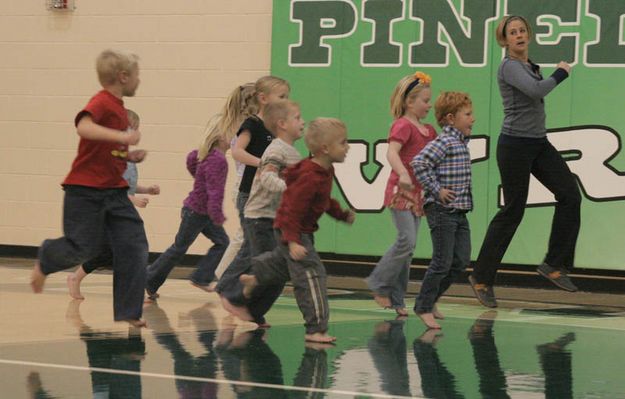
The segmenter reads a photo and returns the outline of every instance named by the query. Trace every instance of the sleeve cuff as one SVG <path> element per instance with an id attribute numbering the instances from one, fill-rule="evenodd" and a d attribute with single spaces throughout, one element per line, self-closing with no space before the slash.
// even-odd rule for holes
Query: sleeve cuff
<path id="1" fill-rule="evenodd" d="M 557 84 L 558 84 L 565 80 L 569 75 L 564 69 L 560 68 L 559 68 L 555 70 L 551 76 L 552 77 L 555 79 Z"/>

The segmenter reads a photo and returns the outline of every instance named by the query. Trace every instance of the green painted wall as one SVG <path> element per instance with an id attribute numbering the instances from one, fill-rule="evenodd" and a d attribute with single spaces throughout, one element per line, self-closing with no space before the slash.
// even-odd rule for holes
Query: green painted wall
<path id="1" fill-rule="evenodd" d="M 499 175 L 495 159 L 495 149 L 503 114 L 495 74 L 504 53 L 494 40 L 494 29 L 500 17 L 507 14 L 524 15 L 534 25 L 535 39 L 530 50 L 530 59 L 541 64 L 544 76 L 549 76 L 558 62 L 563 59 L 573 65 L 572 76 L 546 97 L 547 121 L 552 143 L 567 156 L 570 168 L 577 176 L 583 193 L 582 226 L 577 248 L 576 267 L 625 270 L 625 250 L 620 233 L 625 223 L 625 160 L 621 152 L 621 135 L 625 128 L 625 109 L 622 99 L 625 85 L 625 2 L 614 0 L 314 0 L 275 0 L 273 14 L 272 73 L 290 81 L 293 99 L 301 103 L 306 121 L 321 115 L 338 117 L 348 124 L 351 147 L 346 163 L 337 166 L 335 196 L 358 211 L 356 223 L 350 228 L 324 217 L 317 238 L 318 250 L 343 254 L 382 255 L 394 240 L 395 232 L 388 212 L 382 209 L 383 192 L 390 169 L 386 160 L 386 139 L 392 119 L 389 112 L 389 99 L 396 82 L 405 75 L 421 70 L 432 76 L 434 97 L 442 90 L 467 91 L 473 99 L 476 119 L 472 148 L 475 209 L 470 216 L 473 245 L 473 260 L 477 256 L 486 228 L 499 206 Z M 538 182 L 533 182 L 524 219 L 503 262 L 530 265 L 540 263 L 545 255 L 553 210 L 553 198 Z M 432 250 L 425 220 L 418 239 L 416 257 L 429 258 Z M 435 125 L 433 110 L 425 121 Z"/>

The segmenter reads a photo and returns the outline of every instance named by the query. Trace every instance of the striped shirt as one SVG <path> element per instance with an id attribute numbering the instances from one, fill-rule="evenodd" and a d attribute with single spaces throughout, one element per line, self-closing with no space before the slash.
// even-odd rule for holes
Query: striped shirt
<path id="1" fill-rule="evenodd" d="M 468 145 L 468 139 L 458 130 L 450 126 L 445 126 L 439 136 L 428 144 L 418 155 L 413 158 L 411 165 L 417 179 L 424 188 L 425 196 L 425 204 L 432 203 L 437 203 L 445 207 L 468 211 L 473 209 L 471 186 L 471 160 Z M 449 203 L 444 204 L 440 201 L 439 192 L 441 188 L 452 190 L 456 195 L 455 199 Z"/>
<path id="2" fill-rule="evenodd" d="M 244 213 L 245 217 L 253 219 L 262 218 L 274 218 L 282 196 L 282 192 L 286 189 L 286 184 L 281 177 L 281 172 L 288 166 L 295 164 L 301 160 L 301 156 L 295 147 L 287 143 L 280 138 L 276 138 L 271 142 L 262 155 L 259 166 L 253 180 L 249 198 L 245 206 Z M 266 167 L 271 166 L 271 169 Z"/>

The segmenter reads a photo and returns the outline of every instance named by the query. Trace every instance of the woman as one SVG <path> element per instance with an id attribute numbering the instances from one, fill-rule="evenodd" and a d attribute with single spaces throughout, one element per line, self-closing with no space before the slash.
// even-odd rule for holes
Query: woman
<path id="1" fill-rule="evenodd" d="M 504 119 L 497 147 L 497 160 L 504 196 L 504 205 L 490 223 L 473 272 L 469 279 L 477 299 L 486 307 L 497 307 L 493 288 L 498 267 L 523 216 L 528 194 L 530 174 L 535 176 L 542 184 L 554 194 L 556 201 L 548 252 L 542 265 L 538 267 L 537 272 L 550 280 L 559 287 L 568 291 L 578 290 L 566 274 L 573 265 L 574 255 L 580 224 L 580 206 L 581 198 L 576 180 L 562 157 L 546 138 L 544 97 L 569 76 L 571 66 L 562 61 L 550 77 L 543 79 L 539 67 L 528 58 L 528 46 L 532 36 L 531 29 L 525 18 L 518 16 L 505 16 L 496 29 L 497 42 L 508 51 L 498 70 L 498 82 L 504 106 Z"/>

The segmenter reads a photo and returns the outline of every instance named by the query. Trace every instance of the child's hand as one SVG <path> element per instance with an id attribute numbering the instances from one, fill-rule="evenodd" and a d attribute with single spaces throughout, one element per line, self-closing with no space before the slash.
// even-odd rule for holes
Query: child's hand
<path id="1" fill-rule="evenodd" d="M 130 145 L 135 145 L 139 143 L 141 136 L 141 134 L 139 130 L 130 130 L 129 132 L 125 133 L 124 132 L 125 144 Z"/>
<path id="2" fill-rule="evenodd" d="M 135 206 L 139 208 L 146 208 L 149 202 L 149 198 L 145 197 L 131 196 L 129 196 L 129 198 L 134 205 Z"/>
<path id="3" fill-rule="evenodd" d="M 153 195 L 159 195 L 160 193 L 160 189 L 159 185 L 150 185 L 147 190 L 148 194 Z"/>
<path id="4" fill-rule="evenodd" d="M 439 198 L 443 204 L 445 204 L 449 203 L 455 199 L 457 194 L 453 191 L 448 189 L 442 188 L 441 188 L 439 192 Z"/>
<path id="5" fill-rule="evenodd" d="M 350 209 L 345 221 L 348 224 L 353 224 L 355 220 L 355 213 L 354 211 Z"/>
<path id="6" fill-rule="evenodd" d="M 128 151 L 127 161 L 135 163 L 139 163 L 143 161 L 146 157 L 147 156 L 147 152 L 146 150 L 138 149 L 139 150 Z"/>
<path id="7" fill-rule="evenodd" d="M 403 174 L 399 176 L 399 180 L 398 183 L 399 187 L 405 190 L 411 191 L 415 188 L 410 177 L 408 174 Z"/>
<path id="8" fill-rule="evenodd" d="M 289 252 L 292 259 L 295 260 L 300 260 L 305 258 L 307 254 L 307 251 L 305 247 L 295 242 L 290 241 L 288 244 L 289 248 Z"/>

